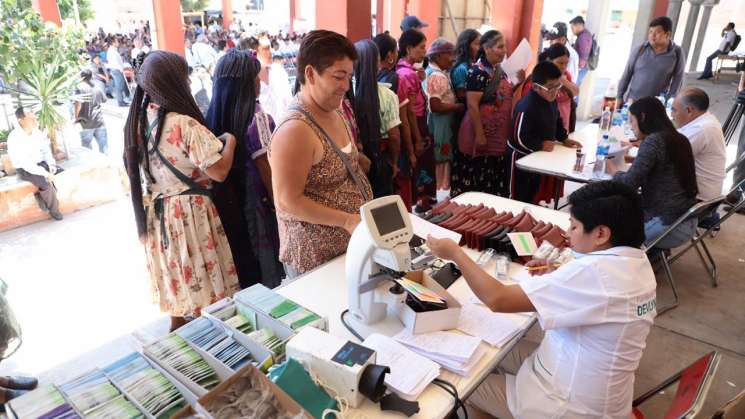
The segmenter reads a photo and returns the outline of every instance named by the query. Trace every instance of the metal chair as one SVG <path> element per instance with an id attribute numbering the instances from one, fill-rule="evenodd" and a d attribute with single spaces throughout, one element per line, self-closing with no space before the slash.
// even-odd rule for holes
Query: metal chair
<path id="1" fill-rule="evenodd" d="M 666 388 L 679 381 L 679 385 L 673 400 L 664 416 L 665 419 L 675 419 L 692 418 L 700 412 L 710 388 L 712 380 L 718 366 L 721 356 L 716 351 L 712 351 L 699 359 L 691 365 L 672 376 L 634 400 L 632 404 L 632 417 L 638 419 L 646 419 L 638 406 L 658 394 Z"/>
<path id="2" fill-rule="evenodd" d="M 717 270 L 716 265 L 706 245 L 702 240 L 705 235 L 709 234 L 713 228 L 707 229 L 704 234 L 699 234 L 695 232 L 689 244 L 682 250 L 673 255 L 669 254 L 672 249 L 657 247 L 657 245 L 683 223 L 689 220 L 694 219 L 698 220 L 704 215 L 716 211 L 720 204 L 726 199 L 722 196 L 711 200 L 697 203 L 681 216 L 672 224 L 659 236 L 650 243 L 645 245 L 645 250 L 648 255 L 657 255 L 661 260 L 666 276 L 674 295 L 674 300 L 672 304 L 657 308 L 658 315 L 678 306 L 679 300 L 677 289 L 670 267 L 670 265 L 692 247 L 695 248 L 699 256 L 711 279 L 712 286 L 717 287 Z M 709 263 L 708 265 L 700 248 L 703 248 Z"/>

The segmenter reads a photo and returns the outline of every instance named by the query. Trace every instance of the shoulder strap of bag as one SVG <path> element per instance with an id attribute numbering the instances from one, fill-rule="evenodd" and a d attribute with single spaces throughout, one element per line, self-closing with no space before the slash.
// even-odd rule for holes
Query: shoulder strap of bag
<path id="1" fill-rule="evenodd" d="M 368 201 L 373 197 L 370 197 L 363 183 L 356 172 L 353 168 L 346 153 L 343 152 L 330 137 L 326 131 L 321 127 L 312 115 L 300 106 L 295 104 L 289 106 L 289 109 L 302 113 L 313 126 L 321 133 L 323 138 L 331 147 L 343 163 L 346 168 L 348 173 L 355 183 L 366 201 Z M 350 136 L 350 142 L 353 140 Z"/>
<path id="2" fill-rule="evenodd" d="M 199 185 L 190 177 L 186 175 L 173 165 L 161 152 L 158 147 L 153 144 L 153 150 L 155 153 L 169 170 L 183 183 L 191 189 L 206 189 Z M 152 136 L 152 130 L 158 126 L 159 119 L 158 121 L 157 117 L 151 124 L 148 128 L 146 139 L 150 143 Z"/>

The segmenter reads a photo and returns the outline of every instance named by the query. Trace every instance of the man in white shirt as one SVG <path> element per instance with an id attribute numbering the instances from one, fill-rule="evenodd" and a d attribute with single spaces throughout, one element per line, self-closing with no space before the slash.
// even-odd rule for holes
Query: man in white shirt
<path id="1" fill-rule="evenodd" d="M 470 287 L 485 305 L 495 312 L 536 312 L 545 336 L 535 351 L 530 353 L 535 344 L 522 340 L 500 365 L 505 374 L 491 374 L 468 399 L 469 417 L 484 417 L 485 412 L 501 419 L 585 418 L 628 419 L 632 409 L 634 378 L 656 311 L 656 282 L 652 268 L 641 246 L 645 240 L 640 196 L 632 188 L 614 181 L 603 181 L 585 185 L 570 196 L 571 211 L 569 237 L 575 258 L 556 269 L 553 261 L 535 260 L 528 263 L 533 277 L 521 281 L 516 285 L 504 285 L 485 272 L 451 240 L 428 239 L 427 245 L 437 257 L 454 261 L 458 265 Z"/>
<path id="2" fill-rule="evenodd" d="M 575 49 L 571 45 L 568 41 L 567 34 L 567 25 L 562 22 L 556 22 L 550 30 L 546 34 L 546 38 L 550 41 L 551 45 L 558 43 L 562 44 L 568 49 L 570 56 L 569 62 L 567 68 L 572 78 L 571 81 L 577 83 L 579 76 L 579 55 Z"/>
<path id="3" fill-rule="evenodd" d="M 40 208 L 57 221 L 63 218 L 59 210 L 55 187 L 51 182 L 55 174 L 60 173 L 61 169 L 57 167 L 51 152 L 49 139 L 38 128 L 38 121 L 34 113 L 20 107 L 15 111 L 20 127 L 16 128 L 8 135 L 8 154 L 13 165 L 17 170 L 19 178 L 35 185 L 39 189 L 34 195 Z"/>
<path id="4" fill-rule="evenodd" d="M 737 35 L 735 31 L 735 26 L 734 22 L 729 22 L 727 26 L 722 31 L 722 39 L 718 48 L 714 53 L 707 57 L 704 71 L 702 73 L 697 80 L 708 79 L 713 77 L 712 66 L 713 68 L 713 60 L 717 58 L 720 55 L 728 54 L 733 49 L 735 38 Z"/>
<path id="5" fill-rule="evenodd" d="M 197 42 L 192 47 L 192 51 L 195 67 L 202 66 L 211 74 L 214 65 L 217 58 L 217 53 L 213 47 L 209 43 L 206 35 L 202 34 L 197 37 Z"/>
<path id="6" fill-rule="evenodd" d="M 686 88 L 675 98 L 672 108 L 672 118 L 679 131 L 688 138 L 691 144 L 696 170 L 696 175 L 699 192 L 697 198 L 701 200 L 708 200 L 716 198 L 722 195 L 722 189 L 725 177 L 726 157 L 726 148 L 721 124 L 715 116 L 708 111 L 709 105 L 709 98 L 705 91 L 698 88 Z"/>
<path id="7" fill-rule="evenodd" d="M 115 96 L 117 100 L 118 106 L 129 106 L 129 102 L 125 101 L 125 96 L 128 96 L 127 84 L 123 74 L 124 68 L 124 64 L 118 49 L 120 44 L 118 38 L 114 36 L 107 50 L 106 57 L 107 62 L 106 66 L 109 70 L 112 76 L 114 83 Z"/>

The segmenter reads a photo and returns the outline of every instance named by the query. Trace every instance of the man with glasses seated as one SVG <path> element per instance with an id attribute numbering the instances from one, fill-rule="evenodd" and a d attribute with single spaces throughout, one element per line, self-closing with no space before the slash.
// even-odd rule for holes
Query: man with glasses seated
<path id="1" fill-rule="evenodd" d="M 555 141 L 560 141 L 564 146 L 581 148 L 581 144 L 568 138 L 568 134 L 562 122 L 556 102 L 557 96 L 562 86 L 561 81 L 562 72 L 556 65 L 549 61 L 545 61 L 536 65 L 532 74 L 532 90 L 520 100 L 513 111 L 513 127 L 509 145 L 513 149 L 511 187 L 511 198 L 532 204 L 540 187 L 541 175 L 523 171 L 516 168 L 516 161 L 532 152 L 553 150 Z"/>

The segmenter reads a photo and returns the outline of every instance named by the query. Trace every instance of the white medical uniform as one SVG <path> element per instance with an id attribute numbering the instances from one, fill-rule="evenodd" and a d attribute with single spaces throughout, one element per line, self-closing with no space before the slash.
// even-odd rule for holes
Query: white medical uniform
<path id="1" fill-rule="evenodd" d="M 645 253 L 639 249 L 628 247 L 617 247 L 582 255 L 551 273 L 522 281 L 520 285 L 536 309 L 545 336 L 539 347 L 522 365 L 516 376 L 507 375 L 507 401 L 511 412 L 517 419 L 584 418 L 628 419 L 632 406 L 634 375 L 646 344 L 646 339 L 656 314 L 656 283 L 653 271 Z"/>

